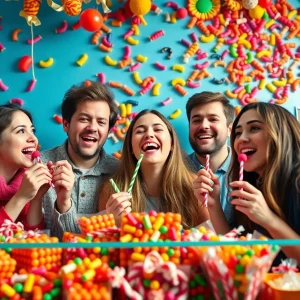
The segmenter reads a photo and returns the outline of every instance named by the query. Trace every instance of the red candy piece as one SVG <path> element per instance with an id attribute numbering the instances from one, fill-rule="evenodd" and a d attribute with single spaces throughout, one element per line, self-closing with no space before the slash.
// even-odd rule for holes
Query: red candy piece
<path id="1" fill-rule="evenodd" d="M 239 154 L 238 157 L 238 161 L 241 162 L 243 161 L 244 162 L 248 161 L 247 160 L 247 155 L 245 154 Z"/>
<path id="2" fill-rule="evenodd" d="M 179 8 L 178 10 L 177 8 L 176 14 L 176 18 L 178 19 L 182 19 L 186 17 L 187 17 L 188 13 L 187 9 L 185 8 Z"/>
<path id="3" fill-rule="evenodd" d="M 32 63 L 32 58 L 29 56 L 24 56 L 19 60 L 18 67 L 21 72 L 27 72 L 29 69 Z"/>
<path id="4" fill-rule="evenodd" d="M 94 32 L 100 29 L 103 23 L 103 18 L 99 11 L 98 11 L 95 9 L 90 8 L 83 11 L 80 16 L 80 23 L 83 28 L 88 31 L 93 32 Z"/>

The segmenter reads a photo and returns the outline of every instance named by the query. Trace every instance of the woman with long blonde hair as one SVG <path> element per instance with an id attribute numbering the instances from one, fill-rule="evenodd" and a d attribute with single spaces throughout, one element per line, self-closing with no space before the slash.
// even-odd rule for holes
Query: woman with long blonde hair
<path id="1" fill-rule="evenodd" d="M 274 104 L 262 103 L 253 103 L 244 107 L 234 121 L 231 136 L 231 145 L 234 150 L 232 154 L 232 160 L 228 176 L 228 182 L 233 191 L 229 194 L 234 199 L 230 202 L 235 206 L 236 225 L 243 225 L 248 233 L 255 229 L 275 239 L 299 239 L 300 227 L 300 124 L 292 114 L 282 107 Z M 219 206 L 217 199 L 209 198 L 209 213 L 214 226 L 218 233 L 224 233 L 230 229 Z M 202 170 L 194 183 L 194 193 L 200 200 L 204 191 L 210 193 L 209 186 L 211 179 L 217 188 L 218 182 L 213 173 Z M 296 259 L 300 263 L 300 247 L 293 246 L 282 248 L 285 255 Z M 247 155 L 247 159 L 244 163 L 243 181 L 239 181 L 240 164 L 237 157 L 241 154 Z"/>
<path id="2" fill-rule="evenodd" d="M 113 213 L 119 222 L 122 212 L 127 213 L 131 211 L 136 212 L 147 212 L 153 209 L 157 211 L 178 213 L 182 214 L 183 224 L 186 227 L 192 227 L 200 224 L 209 218 L 206 208 L 198 201 L 193 192 L 192 183 L 196 176 L 185 166 L 187 165 L 182 154 L 176 132 L 168 120 L 156 110 L 142 110 L 134 119 L 130 125 L 127 132 L 123 147 L 120 168 L 113 178 L 121 192 L 116 194 L 109 182 L 104 185 L 100 192 L 99 205 L 100 211 L 105 209 L 109 213 Z M 136 164 L 141 154 L 145 155 L 142 162 L 131 193 L 127 193 L 130 181 L 134 172 Z"/>

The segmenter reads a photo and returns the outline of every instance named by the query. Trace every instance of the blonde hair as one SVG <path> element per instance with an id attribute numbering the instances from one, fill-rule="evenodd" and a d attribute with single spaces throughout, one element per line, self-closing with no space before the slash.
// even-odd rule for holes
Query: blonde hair
<path id="1" fill-rule="evenodd" d="M 231 146 L 233 150 L 234 142 L 236 137 L 235 130 L 241 116 L 247 111 L 252 109 L 256 110 L 261 119 L 265 125 L 265 129 L 268 135 L 266 164 L 263 173 L 260 178 L 257 173 L 244 171 L 244 180 L 260 189 L 268 205 L 272 211 L 284 220 L 289 221 L 283 209 L 285 199 L 291 187 L 295 187 L 298 192 L 300 192 L 300 124 L 292 114 L 282 107 L 272 104 L 260 102 L 247 105 L 241 111 L 234 121 L 231 136 Z M 233 151 L 231 164 L 229 170 L 228 183 L 239 179 L 239 164 L 236 151 Z M 256 225 L 243 214 L 237 211 L 237 219 L 240 225 L 244 225 L 248 230 L 253 230 Z"/>
<path id="2" fill-rule="evenodd" d="M 156 110 L 143 110 L 133 120 L 128 129 L 124 142 L 119 171 L 112 177 L 122 192 L 127 190 L 138 159 L 133 155 L 132 142 L 132 134 L 135 123 L 141 117 L 147 114 L 153 114 L 159 117 L 166 125 L 171 137 L 173 147 L 165 163 L 163 171 L 162 181 L 160 184 L 160 194 L 159 199 L 160 203 L 160 211 L 166 212 L 181 213 L 184 227 L 191 227 L 199 225 L 199 215 L 203 212 L 202 208 L 194 194 L 192 186 L 193 182 L 193 173 L 189 170 L 181 152 L 179 141 L 176 132 L 168 120 Z M 141 172 L 139 172 L 132 190 L 132 211 L 137 212 L 145 212 L 147 193 Z M 114 193 L 113 188 L 107 185 L 104 186 L 110 190 L 110 194 Z"/>

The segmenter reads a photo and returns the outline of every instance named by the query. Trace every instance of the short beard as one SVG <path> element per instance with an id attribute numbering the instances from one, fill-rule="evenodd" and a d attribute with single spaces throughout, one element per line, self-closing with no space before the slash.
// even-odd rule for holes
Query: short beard
<path id="1" fill-rule="evenodd" d="M 200 156 L 209 155 L 216 153 L 221 150 L 224 145 L 224 143 L 219 142 L 221 141 L 216 142 L 214 146 L 213 145 L 211 149 L 208 149 L 202 150 L 200 146 L 193 140 L 190 137 L 189 140 L 190 144 L 194 151 L 194 152 Z M 226 140 L 225 143 L 226 145 Z"/>
<path id="2" fill-rule="evenodd" d="M 84 160 L 89 160 L 94 158 L 99 155 L 99 154 L 102 149 L 104 144 L 100 145 L 94 153 L 89 155 L 82 153 L 82 152 L 79 147 L 78 148 L 76 144 L 74 148 L 73 144 L 70 141 L 70 139 L 68 142 L 72 148 L 74 152 L 74 153 Z"/>

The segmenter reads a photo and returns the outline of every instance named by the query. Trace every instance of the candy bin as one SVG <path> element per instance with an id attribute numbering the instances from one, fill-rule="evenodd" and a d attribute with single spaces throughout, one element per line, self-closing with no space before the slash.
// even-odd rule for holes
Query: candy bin
<path id="1" fill-rule="evenodd" d="M 284 259 L 279 266 L 272 267 L 272 273 L 267 274 L 264 279 L 264 287 L 259 295 L 258 300 L 285 300 L 283 299 L 293 300 L 300 299 L 300 275 L 299 270 L 297 267 L 297 261 L 294 259 Z"/>
<path id="2" fill-rule="evenodd" d="M 107 263 L 111 268 L 113 268 L 120 265 L 120 250 L 116 248 L 94 247 L 95 248 L 90 248 L 86 250 L 89 257 L 92 260 L 96 258 L 100 258 L 103 263 Z M 93 242 L 118 242 L 120 238 L 120 229 L 118 228 L 105 228 L 89 233 L 88 233 L 86 238 L 90 239 Z"/>
<path id="3" fill-rule="evenodd" d="M 270 246 L 261 244 L 252 246 L 244 246 L 238 245 L 238 240 L 245 240 L 242 236 L 240 239 L 237 239 L 237 245 L 232 246 L 208 247 L 203 256 L 203 264 L 216 299 L 227 299 L 238 300 L 243 299 L 252 300 L 256 299 L 263 281 L 264 277 L 270 268 L 274 259 L 278 252 L 279 248 L 278 246 Z M 266 238 L 261 237 L 261 242 Z"/>
<path id="4" fill-rule="evenodd" d="M 180 241 L 181 239 L 181 217 L 179 214 L 167 213 L 157 213 L 154 211 L 150 211 L 149 214 L 143 213 L 130 213 L 123 215 L 121 225 L 121 231 L 120 242 L 135 242 Z M 170 261 L 178 265 L 180 264 L 180 251 L 179 247 L 136 247 L 129 249 L 120 249 L 120 262 L 121 266 L 126 267 L 136 262 L 140 262 L 144 261 L 146 254 L 153 250 L 158 251 L 165 262 Z"/>
<path id="5" fill-rule="evenodd" d="M 78 224 L 82 234 L 86 235 L 88 233 L 96 231 L 102 229 L 115 227 L 115 220 L 113 214 L 107 214 L 103 215 L 94 215 L 90 217 L 80 217 L 78 220 Z"/>
<path id="6" fill-rule="evenodd" d="M 63 263 L 67 263 L 68 261 L 73 260 L 78 257 L 82 259 L 83 259 L 88 256 L 87 251 L 87 249 L 81 248 L 75 248 L 69 247 L 71 248 L 64 248 L 63 251 Z M 83 243 L 85 242 L 89 242 L 89 239 L 88 239 L 83 236 L 85 235 L 68 232 L 64 232 L 62 241 L 65 242 L 77 243 L 79 242 Z"/>
<path id="7" fill-rule="evenodd" d="M 15 270 L 16 266 L 16 260 L 10 257 L 10 255 L 3 250 L 0 249 L 0 258 L 1 256 L 0 263 L 0 280 L 2 279 L 6 279 L 11 278 Z"/>
<path id="8" fill-rule="evenodd" d="M 109 283 L 109 274 L 110 270 L 107 264 L 102 264 L 102 261 L 98 258 L 92 261 L 87 257 L 83 259 L 77 258 L 62 267 L 60 271 L 62 277 L 63 283 L 63 298 L 69 300 L 107 300 L 111 299 L 111 286 Z"/>
<path id="9" fill-rule="evenodd" d="M 28 244 L 28 248 L 24 249 L 14 249 L 12 244 L 12 256 L 17 262 L 16 270 L 25 269 L 28 273 L 34 268 L 44 268 L 49 271 L 57 272 L 61 266 L 62 260 L 62 248 L 31 248 L 30 244 L 35 243 L 57 243 L 59 242 L 58 238 L 54 237 L 50 237 L 43 233 L 30 231 L 23 234 L 17 238 L 12 239 L 8 242 L 15 243 L 13 242 Z"/>
<path id="10" fill-rule="evenodd" d="M 193 300 L 199 300 L 197 299 L 206 300 L 212 300 L 214 299 L 213 292 L 205 274 L 203 272 L 201 267 L 192 267 L 191 270 L 189 281 L 189 295 L 188 299 Z"/>

